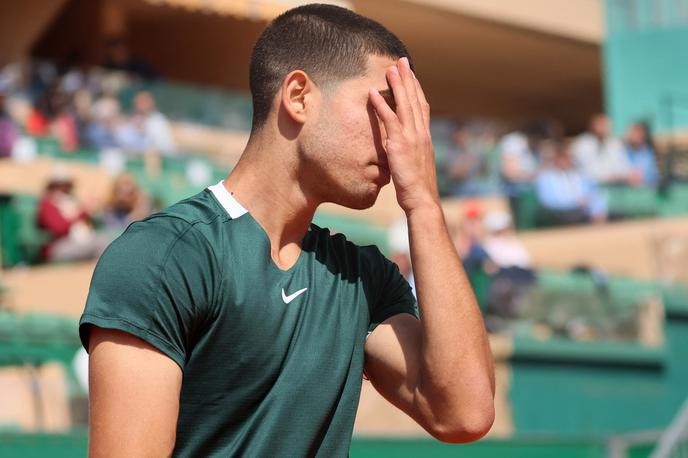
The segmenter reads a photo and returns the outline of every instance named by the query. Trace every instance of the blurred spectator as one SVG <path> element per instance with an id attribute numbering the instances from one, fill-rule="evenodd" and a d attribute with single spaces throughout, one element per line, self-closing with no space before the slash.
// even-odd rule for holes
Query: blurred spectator
<path id="1" fill-rule="evenodd" d="M 494 141 L 489 142 L 490 137 L 485 135 L 477 135 L 469 124 L 458 122 L 454 127 L 451 137 L 451 145 L 448 151 L 447 164 L 448 168 L 447 173 L 452 185 L 454 195 L 469 196 L 485 195 L 495 191 L 493 180 L 492 162 L 489 155 L 494 149 Z"/>
<path id="2" fill-rule="evenodd" d="M 499 146 L 501 163 L 502 185 L 503 191 L 509 199 L 509 207 L 516 220 L 516 225 L 520 227 L 527 223 L 521 211 L 523 204 L 528 202 L 539 166 L 541 145 L 547 136 L 547 124 L 543 121 L 536 120 L 529 123 L 520 130 L 505 135 L 500 142 Z"/>
<path id="3" fill-rule="evenodd" d="M 488 234 L 483 243 L 483 247 L 492 261 L 500 268 L 507 268 L 516 267 L 524 269 L 531 269 L 531 257 L 524 245 L 517 237 L 512 227 L 512 222 L 509 213 L 502 211 L 494 211 L 487 214 L 484 221 Z"/>
<path id="4" fill-rule="evenodd" d="M 89 144 L 88 132 L 89 126 L 92 120 L 92 115 L 91 111 L 93 103 L 93 97 L 91 91 L 85 88 L 83 88 L 76 91 L 73 95 L 73 112 L 75 125 L 77 129 L 80 144 L 88 146 Z"/>
<path id="5" fill-rule="evenodd" d="M 466 271 L 469 276 L 481 271 L 494 271 L 489 262 L 489 256 L 483 247 L 482 242 L 484 237 L 483 212 L 480 204 L 476 201 L 468 201 L 465 205 L 463 217 L 461 221 L 452 232 L 452 239 Z"/>
<path id="6" fill-rule="evenodd" d="M 93 104 L 91 111 L 92 115 L 86 131 L 85 136 L 91 146 L 99 149 L 110 148 L 116 148 L 119 143 L 117 136 L 117 129 L 120 122 L 120 105 L 118 99 L 111 95 L 104 95 Z"/>
<path id="7" fill-rule="evenodd" d="M 174 141 L 170 124 L 168 120 L 162 113 L 157 110 L 156 104 L 152 94 L 146 91 L 142 91 L 137 94 L 134 99 L 134 112 L 131 122 L 143 136 L 142 140 L 146 147 L 146 150 L 153 150 L 165 155 L 173 154 L 176 150 L 176 146 Z"/>
<path id="8" fill-rule="evenodd" d="M 9 157 L 12 153 L 15 144 L 19 138 L 19 131 L 7 112 L 5 108 L 5 98 L 6 94 L 5 89 L 0 87 L 0 158 Z"/>
<path id="9" fill-rule="evenodd" d="M 512 195 L 516 194 L 533 181 L 537 172 L 539 156 L 539 151 L 542 141 L 547 137 L 547 129 L 545 123 L 541 121 L 532 121 L 519 131 L 509 133 L 502 138 L 499 145 L 501 160 L 501 170 L 507 194 Z"/>
<path id="10" fill-rule="evenodd" d="M 48 104 L 45 93 L 34 103 L 26 120 L 25 128 L 28 135 L 33 136 L 44 136 L 48 134 L 47 106 Z"/>
<path id="11" fill-rule="evenodd" d="M 486 301 L 487 309 L 486 326 L 492 333 L 506 328 L 508 320 L 519 317 L 522 313 L 523 302 L 522 298 L 529 289 L 534 285 L 536 278 L 531 263 L 531 257 L 525 246 L 516 236 L 512 228 L 512 222 L 509 213 L 502 211 L 494 211 L 485 216 L 485 225 L 489 235 L 485 239 L 483 245 L 492 262 L 496 264 L 498 270 L 492 277 L 489 293 Z"/>
<path id="12" fill-rule="evenodd" d="M 39 203 L 36 219 L 37 225 L 49 232 L 50 240 L 42 248 L 42 259 L 46 261 L 67 261 L 97 258 L 110 240 L 95 233 L 88 214 L 73 195 L 73 179 L 66 168 L 58 166 L 53 171 L 43 195 Z"/>
<path id="13" fill-rule="evenodd" d="M 627 132 L 625 146 L 628 159 L 633 169 L 639 172 L 641 176 L 641 185 L 652 187 L 657 187 L 660 178 L 657 166 L 656 159 L 649 133 L 649 129 L 647 123 L 638 122 L 630 125 Z"/>
<path id="14" fill-rule="evenodd" d="M 68 94 L 61 92 L 52 93 L 51 108 L 50 130 L 53 136 L 58 140 L 63 151 L 72 152 L 79 148 L 79 135 L 76 122 L 71 111 L 71 100 Z"/>
<path id="15" fill-rule="evenodd" d="M 150 214 L 150 204 L 148 198 L 138 185 L 132 175 L 126 173 L 118 176 L 114 181 L 109 200 L 103 214 L 103 223 L 106 230 L 113 232 L 120 232 L 125 229 L 130 223 L 144 218 Z"/>
<path id="16" fill-rule="evenodd" d="M 558 142 L 555 145 L 555 154 L 551 165 L 542 169 L 536 179 L 536 190 L 539 207 L 539 213 L 538 218 L 541 225 L 554 225 L 583 223 L 592 221 L 601 222 L 607 219 L 607 210 L 605 201 L 598 193 L 593 182 L 574 167 L 570 152 L 570 144 Z"/>
<path id="17" fill-rule="evenodd" d="M 108 38 L 105 44 L 105 54 L 104 67 L 109 69 L 123 71 L 140 77 L 144 79 L 153 79 L 157 77 L 158 73 L 151 64 L 143 59 L 135 57 L 131 54 L 124 37 L 117 36 Z"/>
<path id="18" fill-rule="evenodd" d="M 29 135 L 34 136 L 44 136 L 50 134 L 56 138 L 60 144 L 62 150 L 69 152 L 74 151 L 79 148 L 79 135 L 77 125 L 72 112 L 71 101 L 71 95 L 58 89 L 58 84 L 55 82 L 44 92 L 34 104 L 26 122 L 26 130 Z"/>
<path id="19" fill-rule="evenodd" d="M 633 170 L 620 140 L 611 135 L 609 118 L 603 114 L 595 114 L 590 121 L 589 131 L 578 136 L 575 141 L 572 149 L 574 161 L 583 173 L 599 184 L 621 184 L 640 185 L 642 178 L 641 174 Z"/>

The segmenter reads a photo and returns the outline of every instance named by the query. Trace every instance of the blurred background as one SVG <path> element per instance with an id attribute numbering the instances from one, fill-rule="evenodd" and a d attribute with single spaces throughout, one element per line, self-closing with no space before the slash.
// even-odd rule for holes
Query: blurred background
<path id="1" fill-rule="evenodd" d="M 433 109 L 432 127 L 444 210 L 456 245 L 475 290 L 489 331 L 497 372 L 496 421 L 489 435 L 477 444 L 440 445 L 364 383 L 351 457 L 667 457 L 688 455 L 688 191 L 688 0 L 352 0 L 335 2 L 383 23 L 407 44 Z M 86 354 L 81 352 L 76 328 L 97 256 L 127 225 L 219 181 L 233 168 L 247 140 L 251 117 L 247 64 L 254 41 L 267 23 L 279 13 L 303 2 L 296 0 L 35 0 L 0 3 L 0 384 L 0 457 L 85 456 L 87 432 Z M 413 283 L 404 219 L 389 185 L 373 208 L 361 212 L 325 205 L 314 220 L 362 244 L 376 243 Z"/>

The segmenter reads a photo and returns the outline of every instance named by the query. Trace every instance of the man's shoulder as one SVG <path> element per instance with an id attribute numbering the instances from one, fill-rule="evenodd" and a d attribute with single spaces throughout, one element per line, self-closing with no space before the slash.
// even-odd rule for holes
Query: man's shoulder
<path id="1" fill-rule="evenodd" d="M 362 256 L 383 256 L 378 246 L 371 244 L 365 245 L 359 244 L 348 239 L 344 233 L 334 232 L 327 227 L 322 227 L 314 223 L 310 225 L 309 231 L 316 234 L 315 240 L 318 240 L 319 248 L 325 248 L 326 244 L 328 249 L 350 253 Z"/>
<path id="2" fill-rule="evenodd" d="M 131 224 L 122 235 L 115 240 L 107 250 L 111 252 L 139 257 L 147 255 L 151 258 L 164 258 L 174 246 L 178 249 L 185 248 L 191 251 L 214 244 L 212 237 L 222 232 L 213 230 L 214 225 L 224 224 L 228 219 L 213 206 L 216 205 L 205 190 L 196 195 L 183 200 L 169 207 Z"/>
<path id="3" fill-rule="evenodd" d="M 317 243 L 315 250 L 322 253 L 326 253 L 328 258 L 334 260 L 343 266 L 355 267 L 356 272 L 363 278 L 373 275 L 379 274 L 384 268 L 386 264 L 391 263 L 385 256 L 377 245 L 372 244 L 362 245 L 349 240 L 345 234 L 331 232 L 329 228 L 317 226 L 316 224 L 311 224 L 310 230 L 315 232 Z"/>

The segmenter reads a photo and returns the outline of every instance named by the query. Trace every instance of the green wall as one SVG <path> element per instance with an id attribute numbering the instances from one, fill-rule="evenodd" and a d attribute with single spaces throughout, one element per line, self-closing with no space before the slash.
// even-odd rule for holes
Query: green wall
<path id="1" fill-rule="evenodd" d="M 624 363 L 613 365 L 590 362 L 558 362 L 551 360 L 516 358 L 511 362 L 512 376 L 510 396 L 517 435 L 548 434 L 564 437 L 596 436 L 601 437 L 613 434 L 662 428 L 667 426 L 688 393 L 688 359 L 685 354 L 688 347 L 688 319 L 668 319 L 664 330 L 667 341 L 663 365 L 644 364 L 633 365 Z"/>
<path id="2" fill-rule="evenodd" d="M 672 122 L 669 117 L 666 97 L 673 97 L 673 127 L 684 130 L 688 129 L 688 12 L 681 8 L 679 0 L 637 0 L 633 2 L 623 2 L 616 0 L 607 0 L 605 4 L 607 35 L 604 45 L 604 82 L 607 111 L 614 121 L 614 128 L 617 133 L 622 133 L 628 124 L 639 119 L 648 119 L 659 133 L 670 130 Z"/>
<path id="3" fill-rule="evenodd" d="M 601 441 L 578 439 L 580 440 L 562 441 L 541 439 L 502 441 L 482 441 L 477 443 L 461 445 L 443 444 L 433 440 L 421 439 L 377 439 L 355 438 L 350 451 L 351 458 L 446 458 L 450 457 L 473 458 L 491 458 L 503 456 L 514 458 L 599 458 L 605 457 L 606 444 Z M 0 457 L 43 458 L 47 456 L 54 458 L 74 458 L 85 457 L 87 440 L 85 432 L 75 432 L 66 435 L 30 434 L 0 434 Z"/>

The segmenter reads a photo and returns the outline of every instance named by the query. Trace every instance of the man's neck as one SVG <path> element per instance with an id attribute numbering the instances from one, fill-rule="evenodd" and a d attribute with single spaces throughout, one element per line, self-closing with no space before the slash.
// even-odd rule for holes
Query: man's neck
<path id="1" fill-rule="evenodd" d="M 298 160 L 296 151 L 288 151 L 295 148 L 291 142 L 269 141 L 251 138 L 238 163 L 225 182 L 225 186 L 232 195 L 264 229 L 271 242 L 271 254 L 277 264 L 290 264 L 289 260 L 300 253 L 301 243 L 313 218 L 314 213 L 320 202 L 308 195 L 298 179 Z M 281 262 L 282 258 L 286 258 L 285 262 Z"/>

